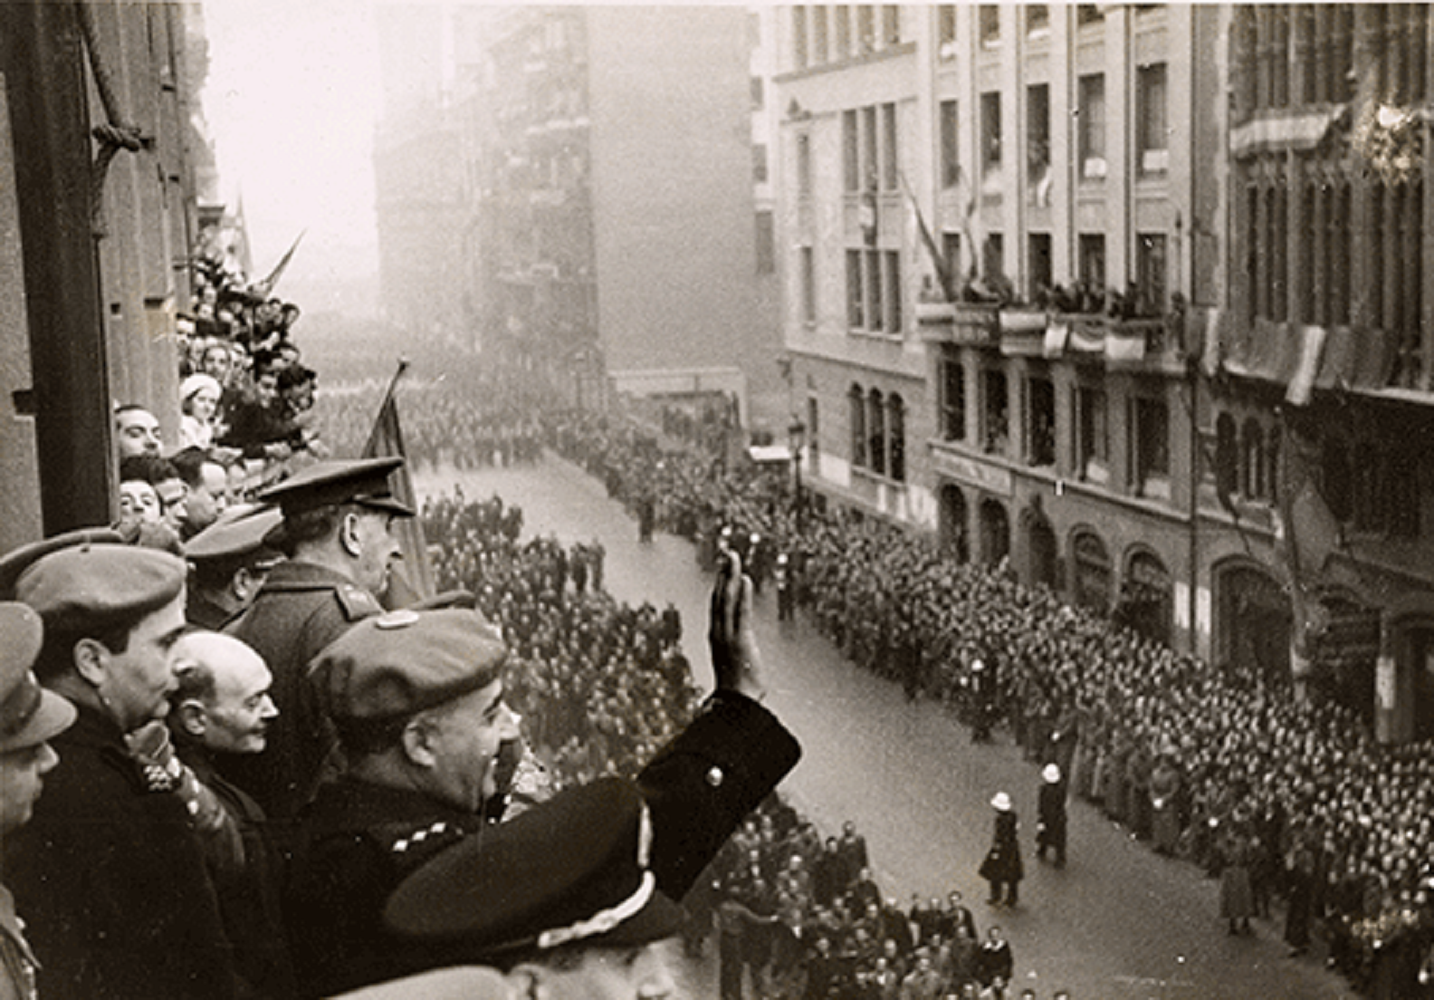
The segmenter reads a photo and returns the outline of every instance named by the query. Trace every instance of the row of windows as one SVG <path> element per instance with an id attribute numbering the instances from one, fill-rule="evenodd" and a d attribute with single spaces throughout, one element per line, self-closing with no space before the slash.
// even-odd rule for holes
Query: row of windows
<path id="1" fill-rule="evenodd" d="M 1161 61 L 1136 68 L 1135 167 L 1138 176 L 1155 176 L 1167 173 L 1169 157 L 1168 82 L 1167 65 Z M 1108 174 L 1106 130 L 1106 79 L 1103 73 L 1081 75 L 1077 81 L 1076 146 L 1079 177 L 1084 182 L 1102 181 Z M 1026 166 L 1033 204 L 1048 204 L 1051 160 L 1050 86 L 1045 82 L 1026 87 Z M 979 96 L 980 162 L 983 177 L 999 172 L 1003 165 L 1002 93 L 988 90 Z M 945 187 L 953 187 L 962 182 L 959 154 L 959 103 L 955 100 L 944 100 L 940 106 L 941 175 Z"/>
<path id="2" fill-rule="evenodd" d="M 878 388 L 864 391 L 860 385 L 854 384 L 848 390 L 851 466 L 903 483 L 906 479 L 905 452 L 905 407 L 903 398 L 895 392 L 886 397 Z"/>
<path id="3" fill-rule="evenodd" d="M 1217 489 L 1223 499 L 1241 498 L 1253 502 L 1274 502 L 1279 486 L 1279 435 L 1268 431 L 1256 418 L 1250 417 L 1237 429 L 1235 416 L 1223 412 L 1216 420 L 1215 474 Z"/>
<path id="4" fill-rule="evenodd" d="M 983 49 L 998 46 L 1001 40 L 1000 23 L 1000 4 L 979 4 L 978 9 L 978 36 Z M 947 4 L 938 6 L 938 40 L 943 58 L 951 58 L 954 54 L 958 5 Z M 1049 31 L 1051 18 L 1050 4 L 1026 4 L 1023 8 L 1025 33 L 1029 36 Z M 1092 24 L 1103 20 L 1103 12 L 1098 4 L 1078 4 L 1076 11 L 1078 25 Z"/>
<path id="5" fill-rule="evenodd" d="M 1267 153 L 1244 164 L 1244 255 L 1248 289 L 1244 302 L 1247 321 L 1314 323 L 1328 328 L 1354 323 L 1355 276 L 1366 290 L 1359 325 L 1390 334 L 1395 355 L 1389 371 L 1389 385 L 1422 389 L 1430 374 L 1423 350 L 1420 317 L 1423 306 L 1423 264 L 1420 222 L 1423 211 L 1423 185 L 1417 181 L 1391 186 L 1372 175 L 1353 182 L 1338 168 L 1322 169 L 1312 157 L 1301 157 L 1300 181 L 1291 193 L 1282 156 Z"/>
<path id="6" fill-rule="evenodd" d="M 1021 418 L 1024 430 L 1021 455 L 1011 454 L 1012 432 L 1007 372 L 1000 367 L 982 367 L 978 378 L 977 445 L 983 453 L 1006 458 L 1017 458 L 1032 466 L 1054 467 L 1057 461 L 1057 406 L 1054 382 L 1043 373 L 1028 374 L 1023 385 Z M 1168 499 L 1170 467 L 1169 420 L 1166 402 L 1153 396 L 1136 396 L 1129 403 L 1130 486 L 1139 494 Z M 1107 482 L 1110 457 L 1108 404 L 1105 392 L 1097 386 L 1078 385 L 1071 399 L 1072 465 L 1080 479 L 1101 483 Z M 960 358 L 944 358 L 940 367 L 939 433 L 946 442 L 968 441 L 966 371 Z"/>
<path id="7" fill-rule="evenodd" d="M 848 329 L 899 335 L 903 329 L 901 267 L 900 252 L 896 250 L 864 249 L 847 249 L 846 254 L 847 319 Z M 810 277 L 806 269 L 811 265 L 810 256 L 803 255 L 803 287 L 805 295 Z"/>
<path id="8" fill-rule="evenodd" d="M 792 35 L 794 67 L 800 69 L 869 54 L 879 49 L 902 44 L 901 9 L 899 5 L 802 5 L 792 8 Z"/>
<path id="9" fill-rule="evenodd" d="M 896 108 L 894 102 L 845 110 L 842 117 L 843 137 L 843 188 L 848 193 L 877 190 L 896 191 L 900 188 L 898 130 Z M 806 176 L 799 161 L 799 178 Z"/>
<path id="10" fill-rule="evenodd" d="M 1357 84 L 1369 83 L 1382 101 L 1394 104 L 1416 104 L 1429 94 L 1430 80 L 1428 29 L 1429 4 L 1394 3 L 1390 4 L 1338 4 L 1242 5 L 1235 7 L 1233 80 L 1236 122 L 1243 121 L 1262 109 L 1345 102 L 1355 98 Z M 1365 51 L 1372 61 L 1368 72 L 1355 66 L 1358 51 Z"/>

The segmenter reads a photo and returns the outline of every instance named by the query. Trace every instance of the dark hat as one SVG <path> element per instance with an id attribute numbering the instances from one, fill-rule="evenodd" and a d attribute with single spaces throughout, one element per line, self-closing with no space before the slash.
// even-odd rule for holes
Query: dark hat
<path id="1" fill-rule="evenodd" d="M 24 570 L 44 556 L 64 548 L 78 545 L 98 543 L 121 543 L 125 540 L 118 531 L 107 527 L 93 527 L 73 530 L 18 547 L 0 557 L 0 600 L 13 600 L 15 595 L 15 583 Z"/>
<path id="2" fill-rule="evenodd" d="M 398 456 L 362 460 L 318 462 L 259 494 L 260 501 L 277 503 L 286 517 L 333 505 L 354 503 L 408 517 L 414 516 L 414 511 L 394 497 L 389 480 L 389 474 L 403 465 L 404 460 Z"/>
<path id="3" fill-rule="evenodd" d="M 43 645 L 43 626 L 38 613 L 24 603 L 2 602 L 0 606 L 0 753 L 40 745 L 64 731 L 76 720 L 76 708 L 62 697 L 41 687 L 31 669 Z"/>
<path id="4" fill-rule="evenodd" d="M 461 943 L 465 958 L 480 959 L 522 952 L 544 952 L 572 941 L 606 946 L 634 946 L 675 935 L 683 923 L 682 907 L 658 890 L 649 865 L 651 826 L 646 802 L 634 782 L 617 778 L 603 778 L 563 791 L 551 799 L 446 850 L 409 876 L 389 899 L 384 919 L 400 934 L 433 942 Z"/>
<path id="5" fill-rule="evenodd" d="M 281 524 L 283 516 L 279 509 L 271 505 L 244 504 L 226 509 L 215 522 L 191 538 L 183 547 L 185 557 L 194 562 L 234 558 L 257 552 L 265 547 L 265 537 Z M 275 559 L 280 553 L 274 552 Z"/>
<path id="6" fill-rule="evenodd" d="M 187 566 L 181 558 L 161 550 L 120 544 L 89 544 L 56 551 L 38 560 L 23 573 L 16 584 L 17 598 L 40 613 L 48 630 L 71 632 L 103 629 L 164 607 L 183 591 Z"/>
<path id="7" fill-rule="evenodd" d="M 401 719 L 479 689 L 498 679 L 508 654 L 500 632 L 473 610 L 457 608 L 425 611 L 403 609 L 361 620 L 317 655 L 310 667 L 310 679 L 331 718 L 375 723 Z"/>

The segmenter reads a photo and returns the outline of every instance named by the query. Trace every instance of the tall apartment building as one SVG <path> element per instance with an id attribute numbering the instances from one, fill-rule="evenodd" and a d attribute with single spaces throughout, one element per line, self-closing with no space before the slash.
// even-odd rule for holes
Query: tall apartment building
<path id="1" fill-rule="evenodd" d="M 597 6 L 496 8 L 480 19 L 482 66 L 473 72 L 472 123 L 486 131 L 466 146 L 474 231 L 471 243 L 483 260 L 472 297 L 490 335 L 505 337 L 550 369 L 578 401 L 610 384 L 617 391 L 677 397 L 721 390 L 740 397 L 747 418 L 754 399 L 785 410 L 785 392 L 777 366 L 781 346 L 772 323 L 761 322 L 754 152 L 751 22 L 743 7 L 629 7 Z"/>
<path id="2" fill-rule="evenodd" d="M 974 5 L 807 5 L 778 11 L 781 126 L 777 240 L 784 279 L 783 321 L 798 409 L 807 428 L 804 481 L 836 502 L 934 534 L 961 557 L 998 565 L 1208 659 L 1341 690 L 1388 740 L 1429 734 L 1434 722 L 1429 505 L 1434 496 L 1428 434 L 1431 327 L 1428 5 Z"/>

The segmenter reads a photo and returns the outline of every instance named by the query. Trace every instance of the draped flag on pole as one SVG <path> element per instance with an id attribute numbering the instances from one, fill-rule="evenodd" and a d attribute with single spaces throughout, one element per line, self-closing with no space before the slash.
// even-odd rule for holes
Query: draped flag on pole
<path id="1" fill-rule="evenodd" d="M 1297 677 L 1303 677 L 1310 670 L 1312 648 L 1329 623 L 1328 611 L 1318 598 L 1317 587 L 1327 560 L 1341 545 L 1340 526 L 1314 482 L 1300 441 L 1286 424 L 1280 451 L 1281 472 L 1277 498 L 1280 523 L 1278 535 L 1291 580 L 1291 601 L 1293 616 L 1291 639 L 1292 669 Z"/>
<path id="2" fill-rule="evenodd" d="M 395 518 L 390 529 L 399 540 L 402 557 L 391 573 L 386 593 L 380 596 L 385 607 L 392 609 L 403 607 L 434 596 L 434 589 L 421 520 L 417 515 L 411 518 Z M 406 360 L 400 362 L 398 370 L 389 385 L 363 452 L 362 458 L 393 457 L 405 458 L 405 463 L 390 473 L 390 488 L 393 496 L 415 512 L 419 510 L 406 457 L 395 392 L 396 387 L 408 364 Z"/>
<path id="3" fill-rule="evenodd" d="M 280 278 L 292 259 L 301 241 L 306 233 L 306 230 L 302 230 L 296 239 L 271 272 L 255 286 L 256 290 L 265 297 L 269 296 L 277 284 Z"/>
<path id="4" fill-rule="evenodd" d="M 936 241 L 924 218 L 919 205 L 905 178 L 904 174 L 900 174 L 900 181 L 904 192 L 915 215 L 921 237 L 936 270 L 937 279 L 947 302 L 954 301 L 949 263 L 945 260 L 945 254 Z"/>

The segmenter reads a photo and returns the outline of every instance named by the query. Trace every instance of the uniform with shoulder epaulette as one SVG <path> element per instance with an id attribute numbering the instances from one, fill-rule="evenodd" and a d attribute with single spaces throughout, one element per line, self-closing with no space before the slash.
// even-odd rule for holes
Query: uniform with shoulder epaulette
<path id="1" fill-rule="evenodd" d="M 280 712 L 270 725 L 267 749 L 259 755 L 235 755 L 221 764 L 222 773 L 256 800 L 272 823 L 288 824 L 314 795 L 327 767 L 332 767 L 337 744 L 331 722 L 325 717 L 305 677 L 309 662 L 355 623 L 383 610 L 376 596 L 336 570 L 292 558 L 273 567 L 249 610 L 223 630 L 250 645 L 262 656 L 274 677 L 271 695 Z M 354 503 L 408 516 L 413 513 L 392 499 L 386 477 L 401 459 L 320 464 L 261 494 L 261 501 L 278 503 L 286 518 L 324 506 Z"/>
<path id="2" fill-rule="evenodd" d="M 386 786 L 349 774 L 324 784 L 303 817 L 286 912 L 302 995 L 318 997 L 417 972 L 452 959 L 454 953 L 394 935 L 382 925 L 383 904 L 405 878 L 452 844 L 483 834 L 481 817 L 409 788 Z M 718 689 L 687 728 L 656 754 L 635 780 L 651 812 L 651 871 L 658 890 L 679 901 L 746 815 L 771 792 L 801 756 L 800 744 L 775 716 L 752 698 L 734 690 Z M 314 686 L 341 727 L 396 722 L 497 676 L 506 652 L 495 629 L 476 618 L 466 629 L 456 613 L 400 611 L 364 622 L 321 656 L 311 669 Z"/>

